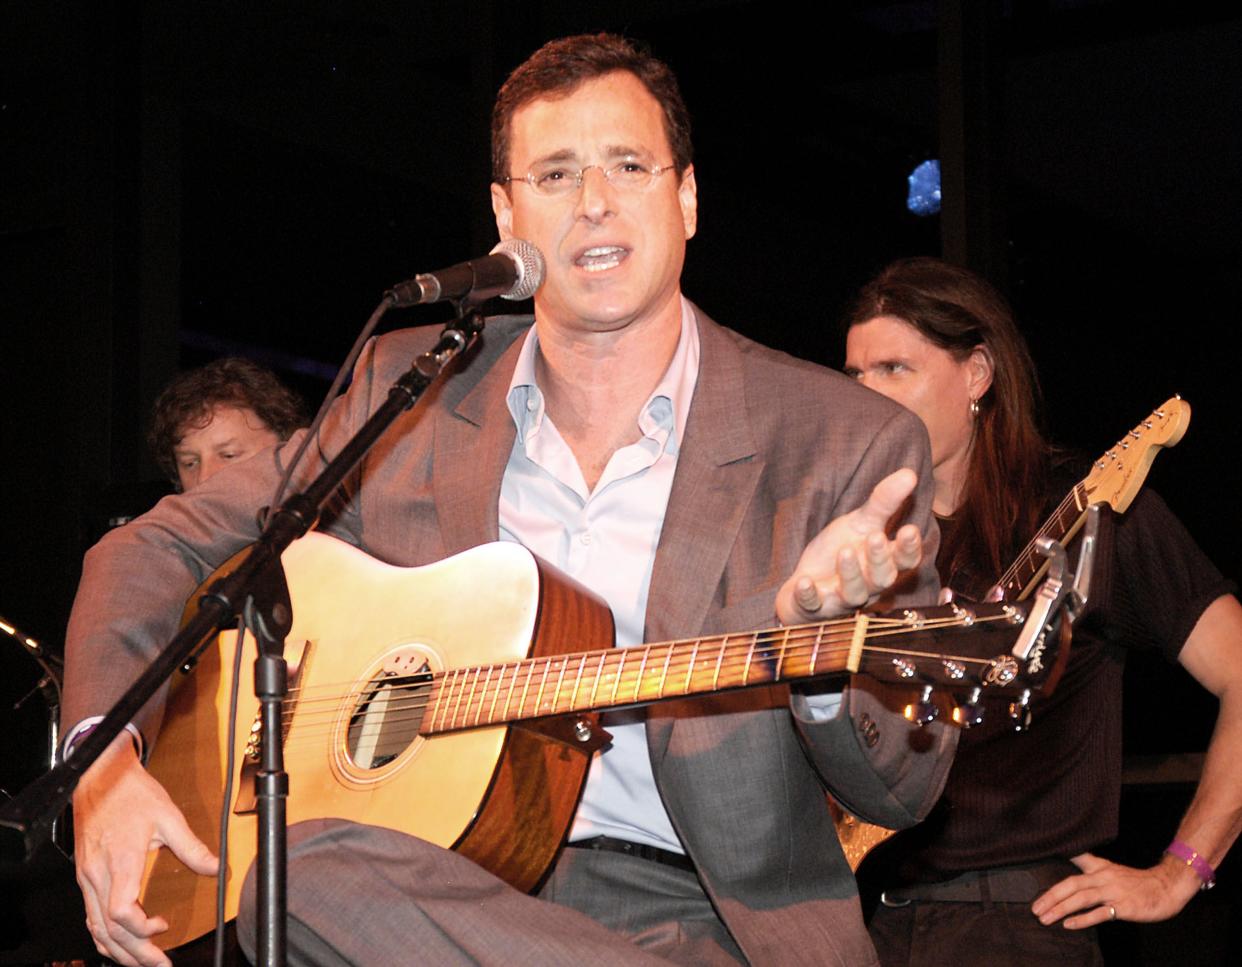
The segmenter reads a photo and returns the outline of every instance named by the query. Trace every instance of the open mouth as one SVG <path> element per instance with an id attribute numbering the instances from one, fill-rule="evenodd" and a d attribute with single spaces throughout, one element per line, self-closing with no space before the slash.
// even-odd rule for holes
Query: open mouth
<path id="1" fill-rule="evenodd" d="M 627 249 L 617 246 L 597 246 L 585 250 L 575 259 L 574 264 L 589 272 L 599 272 L 614 268 L 620 264 L 629 254 Z"/>

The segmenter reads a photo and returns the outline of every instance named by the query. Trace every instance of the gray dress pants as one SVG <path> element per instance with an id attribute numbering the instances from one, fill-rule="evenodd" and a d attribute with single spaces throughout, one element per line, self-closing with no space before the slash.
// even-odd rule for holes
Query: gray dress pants
<path id="1" fill-rule="evenodd" d="M 297 965 L 497 964 L 514 965 L 639 965 L 678 964 L 735 965 L 745 960 L 692 873 L 621 853 L 566 848 L 538 898 L 520 893 L 463 857 L 397 831 L 334 820 L 317 820 L 296 825 L 289 830 L 288 962 Z M 254 957 L 254 869 L 247 875 L 237 927 L 244 951 Z"/>

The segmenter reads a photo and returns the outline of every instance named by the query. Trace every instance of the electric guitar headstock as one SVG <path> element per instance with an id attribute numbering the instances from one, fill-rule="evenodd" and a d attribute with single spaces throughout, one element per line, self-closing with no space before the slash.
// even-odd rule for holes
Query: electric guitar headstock
<path id="1" fill-rule="evenodd" d="M 1091 470 L 1081 484 L 1090 503 L 1107 502 L 1117 514 L 1124 513 L 1138 493 L 1157 454 L 1162 448 L 1174 446 L 1181 440 L 1189 424 L 1191 413 L 1190 404 L 1176 395 L 1156 409 L 1092 464 Z"/>

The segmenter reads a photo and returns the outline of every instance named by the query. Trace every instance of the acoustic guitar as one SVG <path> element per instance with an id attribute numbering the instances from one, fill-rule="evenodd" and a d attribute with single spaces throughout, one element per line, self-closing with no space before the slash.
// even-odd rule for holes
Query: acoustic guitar
<path id="1" fill-rule="evenodd" d="M 324 534 L 309 534 L 282 555 L 295 617 L 286 647 L 292 681 L 284 713 L 289 823 L 326 816 L 398 829 L 462 853 L 523 891 L 534 888 L 557 854 L 575 810 L 592 751 L 607 739 L 595 712 L 647 703 L 848 673 L 964 692 L 1051 688 L 1064 664 L 1067 647 L 1047 627 L 1025 663 L 1010 654 L 1028 610 L 1024 604 L 948 605 L 890 615 L 860 615 L 818 624 L 615 648 L 611 614 L 603 602 L 514 543 L 491 543 L 421 568 L 394 568 Z M 229 677 L 238 636 L 226 632 L 172 692 L 149 766 L 198 835 L 214 849 L 227 774 Z M 229 804 L 228 918 L 236 914 L 242 878 L 257 852 L 253 781 L 261 738 L 252 686 L 254 642 L 244 639 L 233 797 Z M 150 856 L 140 900 L 150 915 L 164 915 L 172 926 L 158 941 L 171 948 L 210 931 L 215 923 L 215 879 L 194 875 L 163 848 Z"/>

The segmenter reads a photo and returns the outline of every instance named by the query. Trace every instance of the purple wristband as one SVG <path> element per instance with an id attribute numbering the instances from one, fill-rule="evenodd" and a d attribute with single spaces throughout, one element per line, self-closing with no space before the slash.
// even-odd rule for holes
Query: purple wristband
<path id="1" fill-rule="evenodd" d="M 1215 870 L 1207 860 L 1191 847 L 1179 840 L 1175 839 L 1166 848 L 1165 852 L 1185 862 L 1196 874 L 1203 881 L 1199 890 L 1206 890 L 1212 888 L 1215 884 Z"/>

